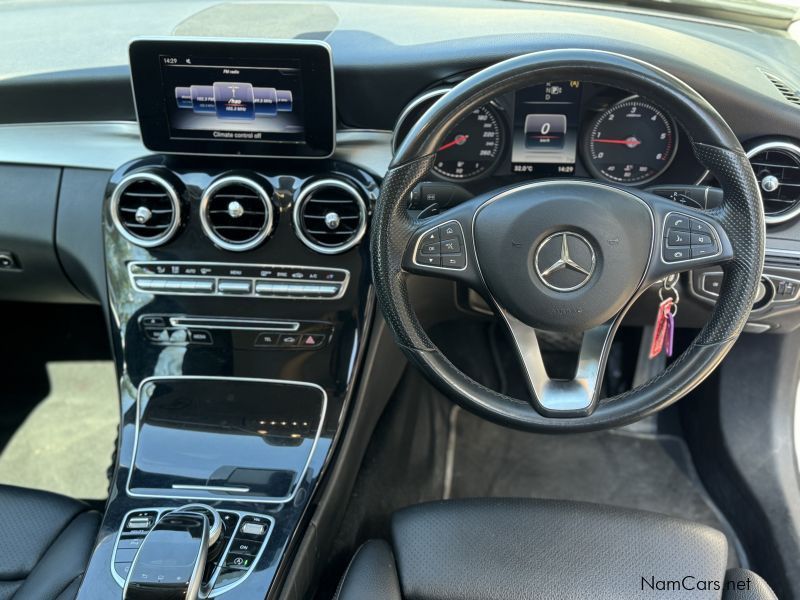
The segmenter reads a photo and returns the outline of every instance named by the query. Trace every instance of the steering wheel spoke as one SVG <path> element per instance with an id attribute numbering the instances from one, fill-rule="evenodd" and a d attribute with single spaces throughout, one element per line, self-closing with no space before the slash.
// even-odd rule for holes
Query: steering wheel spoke
<path id="1" fill-rule="evenodd" d="M 409 273 L 455 280 L 463 282 L 481 292 L 485 288 L 478 267 L 472 231 L 472 221 L 474 214 L 474 208 L 480 203 L 471 201 L 443 213 L 419 222 L 408 242 L 403 259 L 403 269 Z"/>
<path id="2" fill-rule="evenodd" d="M 577 367 L 573 379 L 554 379 L 549 376 L 544 361 L 536 329 L 520 321 L 502 308 L 500 313 L 507 325 L 521 361 L 529 390 L 536 410 L 545 417 L 578 417 L 590 415 L 596 406 L 610 349 L 621 315 L 609 321 L 584 332 L 578 355 Z"/>
<path id="3" fill-rule="evenodd" d="M 673 273 L 719 265 L 730 261 L 734 255 L 733 249 L 725 227 L 719 217 L 719 211 L 704 211 L 679 205 L 664 198 L 647 193 L 640 192 L 636 194 L 649 205 L 654 215 L 654 246 L 643 285 L 649 285 Z"/>

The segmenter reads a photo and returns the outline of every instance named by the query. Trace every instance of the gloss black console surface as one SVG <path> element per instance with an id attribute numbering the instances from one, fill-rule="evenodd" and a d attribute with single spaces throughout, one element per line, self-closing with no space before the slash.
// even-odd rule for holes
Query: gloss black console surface
<path id="1" fill-rule="evenodd" d="M 343 182 L 362 196 L 367 215 L 377 196 L 377 184 L 368 173 L 334 161 L 271 163 L 237 161 L 235 169 L 224 169 L 219 159 L 154 156 L 123 166 L 110 178 L 103 218 L 112 337 L 119 378 L 122 417 L 117 462 L 98 543 L 79 592 L 79 599 L 122 598 L 124 566 L 118 544 L 129 536 L 124 527 L 131 515 L 159 513 L 199 501 L 237 519 L 230 536 L 249 519 L 269 523 L 263 543 L 248 559 L 246 578 L 226 572 L 210 595 L 234 599 L 262 598 L 275 594 L 303 529 L 304 517 L 340 433 L 360 365 L 374 305 L 365 240 L 339 253 L 319 253 L 300 240 L 291 216 L 305 187 L 324 178 Z M 205 191 L 217 180 L 234 175 L 255 181 L 267 191 L 274 223 L 265 239 L 253 249 L 237 253 L 220 248 L 208 237 L 201 225 L 200 206 Z M 175 189 L 181 220 L 167 242 L 146 249 L 122 232 L 111 213 L 114 190 L 133 173 L 153 174 Z M 184 282 L 201 276 L 213 279 L 213 289 L 144 289 L 134 278 L 142 273 L 152 278 Z M 221 286 L 222 279 L 250 283 L 250 294 Z M 324 296 L 311 286 L 337 285 L 336 293 Z M 256 293 L 258 283 L 274 285 L 263 294 Z"/>

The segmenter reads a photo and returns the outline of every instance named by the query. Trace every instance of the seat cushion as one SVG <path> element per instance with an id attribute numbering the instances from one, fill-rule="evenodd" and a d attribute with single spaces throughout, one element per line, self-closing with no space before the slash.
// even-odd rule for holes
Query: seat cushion
<path id="1" fill-rule="evenodd" d="M 340 585 L 337 600 L 519 600 L 620 600 L 687 597 L 700 600 L 775 600 L 767 585 L 753 575 L 750 595 L 732 595 L 724 584 L 746 578 L 749 572 L 731 572 L 726 579 L 727 543 L 723 533 L 695 523 L 651 513 L 576 502 L 517 499 L 474 499 L 423 504 L 399 511 L 392 519 L 392 543 L 370 541 L 357 553 Z"/>
<path id="2" fill-rule="evenodd" d="M 402 600 L 396 568 L 394 556 L 388 543 L 382 540 L 370 540 L 360 547 L 349 566 L 336 593 L 335 599 L 345 598 L 349 600 Z"/>
<path id="3" fill-rule="evenodd" d="M 100 514 L 84 503 L 62 496 L 46 492 L 4 485 L 0 485 L 0 600 L 12 597 L 16 600 L 36 599 L 41 600 L 75 598 L 79 581 L 89 561 L 101 518 Z"/>

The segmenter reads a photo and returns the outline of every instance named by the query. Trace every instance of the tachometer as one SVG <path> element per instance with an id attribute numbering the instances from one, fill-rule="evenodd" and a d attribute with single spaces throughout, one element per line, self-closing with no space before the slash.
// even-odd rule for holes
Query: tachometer
<path id="1" fill-rule="evenodd" d="M 486 173 L 499 159 L 504 142 L 503 137 L 504 133 L 500 117 L 496 109 L 489 104 L 475 110 L 456 125 L 447 135 L 438 149 L 433 169 L 439 175 L 445 178 L 455 180 L 471 179 Z"/>
<path id="2" fill-rule="evenodd" d="M 589 170 L 597 177 L 614 182 L 633 184 L 642 184 L 653 180 L 667 169 L 674 158 L 677 147 L 677 131 L 671 118 L 652 104 L 635 97 L 620 102 L 610 107 L 595 119 L 584 140 L 584 153 Z"/>

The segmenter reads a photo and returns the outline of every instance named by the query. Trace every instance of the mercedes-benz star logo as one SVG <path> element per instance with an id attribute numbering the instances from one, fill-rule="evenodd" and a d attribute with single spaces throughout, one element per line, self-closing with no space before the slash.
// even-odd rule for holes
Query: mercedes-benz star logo
<path id="1" fill-rule="evenodd" d="M 585 285 L 590 279 L 595 267 L 596 258 L 592 245 L 582 236 L 576 233 L 562 231 L 549 236 L 537 248 L 534 261 L 537 275 L 544 284 L 554 290 L 562 292 L 573 291 Z"/>

